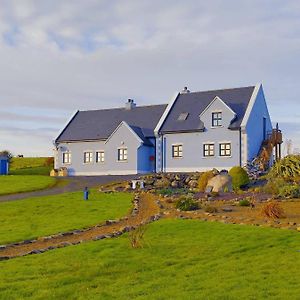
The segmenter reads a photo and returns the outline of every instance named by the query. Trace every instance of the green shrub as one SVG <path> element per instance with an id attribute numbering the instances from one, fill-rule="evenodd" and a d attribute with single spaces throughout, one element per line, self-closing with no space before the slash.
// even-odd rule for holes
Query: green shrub
<path id="1" fill-rule="evenodd" d="M 250 206 L 250 201 L 247 199 L 243 199 L 239 201 L 239 206 L 246 207 Z"/>
<path id="2" fill-rule="evenodd" d="M 299 180 L 300 176 L 300 155 L 289 155 L 277 162 L 275 164 L 271 169 L 268 175 L 268 179 L 275 178 L 282 178 L 288 181 L 294 181 Z"/>
<path id="3" fill-rule="evenodd" d="M 213 213 L 217 213 L 218 211 L 218 209 L 217 208 L 213 206 L 208 205 L 206 206 L 205 206 L 204 210 L 206 211 L 204 212 Z"/>
<path id="4" fill-rule="evenodd" d="M 250 182 L 249 177 L 247 173 L 243 168 L 239 166 L 236 166 L 230 169 L 229 174 L 232 178 L 232 182 L 233 188 L 235 190 L 237 190 L 246 185 Z"/>
<path id="5" fill-rule="evenodd" d="M 300 186 L 296 185 L 286 185 L 279 188 L 278 197 L 286 199 L 297 198 L 299 198 L 300 196 Z"/>
<path id="6" fill-rule="evenodd" d="M 204 172 L 204 173 L 200 175 L 200 177 L 198 181 L 198 187 L 200 191 L 201 192 L 205 192 L 206 187 L 209 180 L 214 177 L 214 173 L 211 169 L 211 171 Z"/>
<path id="7" fill-rule="evenodd" d="M 182 211 L 189 211 L 196 210 L 200 208 L 198 203 L 194 200 L 192 198 L 186 197 L 180 197 L 177 201 L 175 205 L 176 208 Z"/>
<path id="8" fill-rule="evenodd" d="M 278 196 L 281 188 L 287 184 L 285 180 L 282 178 L 272 178 L 267 181 L 267 182 L 261 189 L 262 192 L 273 195 L 274 196 Z"/>

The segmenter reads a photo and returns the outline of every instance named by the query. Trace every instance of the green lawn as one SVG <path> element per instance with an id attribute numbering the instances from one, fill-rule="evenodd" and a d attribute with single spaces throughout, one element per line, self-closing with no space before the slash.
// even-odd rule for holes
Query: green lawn
<path id="1" fill-rule="evenodd" d="M 53 170 L 53 165 L 47 165 L 48 157 L 23 157 L 25 158 L 13 157 L 10 164 L 9 173 L 12 175 L 49 175 L 49 174 L 52 168 Z"/>
<path id="2" fill-rule="evenodd" d="M 24 175 L 25 176 L 19 175 L 11 175 L 7 176 L 0 176 L 0 195 L 19 193 L 32 191 L 44 189 L 51 186 L 55 185 L 56 181 L 56 180 L 57 179 L 46 176 L 42 176 L 34 175 L 30 176 Z"/>
<path id="3" fill-rule="evenodd" d="M 82 192 L 67 193 L 59 195 L 28 199 L 10 202 L 4 202 L 0 203 L 0 218 L 1 222 L 0 231 L 0 244 L 4 244 L 27 239 L 31 239 L 64 231 L 83 228 L 92 225 L 98 224 L 108 219 L 118 218 L 126 215 L 131 206 L 132 195 L 123 193 L 107 194 L 91 191 L 90 200 L 84 202 Z"/>
<path id="4" fill-rule="evenodd" d="M 119 238 L 88 243 L 47 252 L 41 255 L 31 256 L 0 262 L 0 299 L 221 299 L 299 299 L 300 291 L 299 277 L 300 273 L 300 233 L 285 230 L 195 221 L 196 220 L 163 220 L 150 225 L 146 235 L 147 246 L 142 249 L 131 249 L 126 235 Z"/>

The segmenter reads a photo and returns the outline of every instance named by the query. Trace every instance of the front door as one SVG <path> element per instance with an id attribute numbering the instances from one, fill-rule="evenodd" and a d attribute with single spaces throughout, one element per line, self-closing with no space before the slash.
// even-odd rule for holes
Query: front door
<path id="1" fill-rule="evenodd" d="M 0 163 L 0 175 L 6 175 L 7 173 L 7 162 L 5 160 L 1 160 Z"/>

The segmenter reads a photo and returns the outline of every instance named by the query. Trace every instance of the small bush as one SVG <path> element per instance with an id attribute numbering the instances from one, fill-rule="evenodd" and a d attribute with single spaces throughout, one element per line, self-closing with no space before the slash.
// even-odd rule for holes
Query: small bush
<path id="1" fill-rule="evenodd" d="M 261 212 L 263 216 L 264 216 L 271 219 L 276 219 L 283 218 L 284 216 L 284 211 L 278 202 L 272 201 L 267 203 L 262 207 L 262 208 Z"/>
<path id="2" fill-rule="evenodd" d="M 53 167 L 54 167 L 54 157 L 48 157 L 45 161 L 44 166 Z"/>
<path id="3" fill-rule="evenodd" d="M 196 201 L 191 198 L 184 197 L 180 197 L 177 201 L 175 205 L 176 208 L 182 211 L 190 211 L 199 209 L 199 205 Z"/>
<path id="4" fill-rule="evenodd" d="M 200 191 L 201 192 L 205 192 L 206 187 L 209 180 L 214 177 L 214 173 L 211 169 L 211 171 L 204 172 L 200 177 L 198 181 L 198 187 Z"/>
<path id="5" fill-rule="evenodd" d="M 300 196 L 300 186 L 296 185 L 285 185 L 279 188 L 278 197 L 286 199 L 297 198 L 299 198 Z"/>
<path id="6" fill-rule="evenodd" d="M 239 201 L 239 206 L 245 207 L 249 207 L 251 203 L 250 202 L 248 199 L 243 199 Z"/>
<path id="7" fill-rule="evenodd" d="M 133 249 L 134 248 L 143 248 L 144 244 L 144 235 L 147 229 L 147 226 L 145 225 L 141 225 L 143 226 L 140 226 L 134 230 L 130 232 L 129 232 L 128 236 L 130 243 Z"/>
<path id="8" fill-rule="evenodd" d="M 278 196 L 280 188 L 286 185 L 286 181 L 282 178 L 271 178 L 273 179 L 269 179 L 267 183 L 261 188 L 261 191 L 274 196 Z"/>
<path id="9" fill-rule="evenodd" d="M 229 174 L 232 178 L 232 182 L 233 188 L 235 190 L 237 190 L 246 185 L 250 183 L 249 177 L 246 171 L 241 167 L 237 166 L 230 169 Z"/>
<path id="10" fill-rule="evenodd" d="M 204 210 L 206 211 L 204 212 L 213 213 L 217 213 L 218 211 L 218 209 L 217 208 L 213 206 L 208 205 L 206 206 L 205 206 Z"/>

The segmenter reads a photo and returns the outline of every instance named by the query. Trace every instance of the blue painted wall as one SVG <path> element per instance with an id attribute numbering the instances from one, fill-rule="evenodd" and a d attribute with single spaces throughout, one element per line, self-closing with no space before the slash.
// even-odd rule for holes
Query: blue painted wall
<path id="1" fill-rule="evenodd" d="M 258 93 L 247 123 L 246 126 L 247 143 L 246 148 L 247 146 L 247 160 L 251 160 L 255 158 L 258 154 L 260 150 L 262 143 L 265 138 L 264 135 L 272 130 L 272 125 L 265 98 L 262 86 L 259 87 Z M 265 129 L 267 133 L 264 133 L 263 127 L 264 117 L 265 119 L 266 125 Z"/>
<path id="2" fill-rule="evenodd" d="M 8 160 L 5 158 L 0 158 L 0 175 L 7 175 L 8 173 Z"/>

